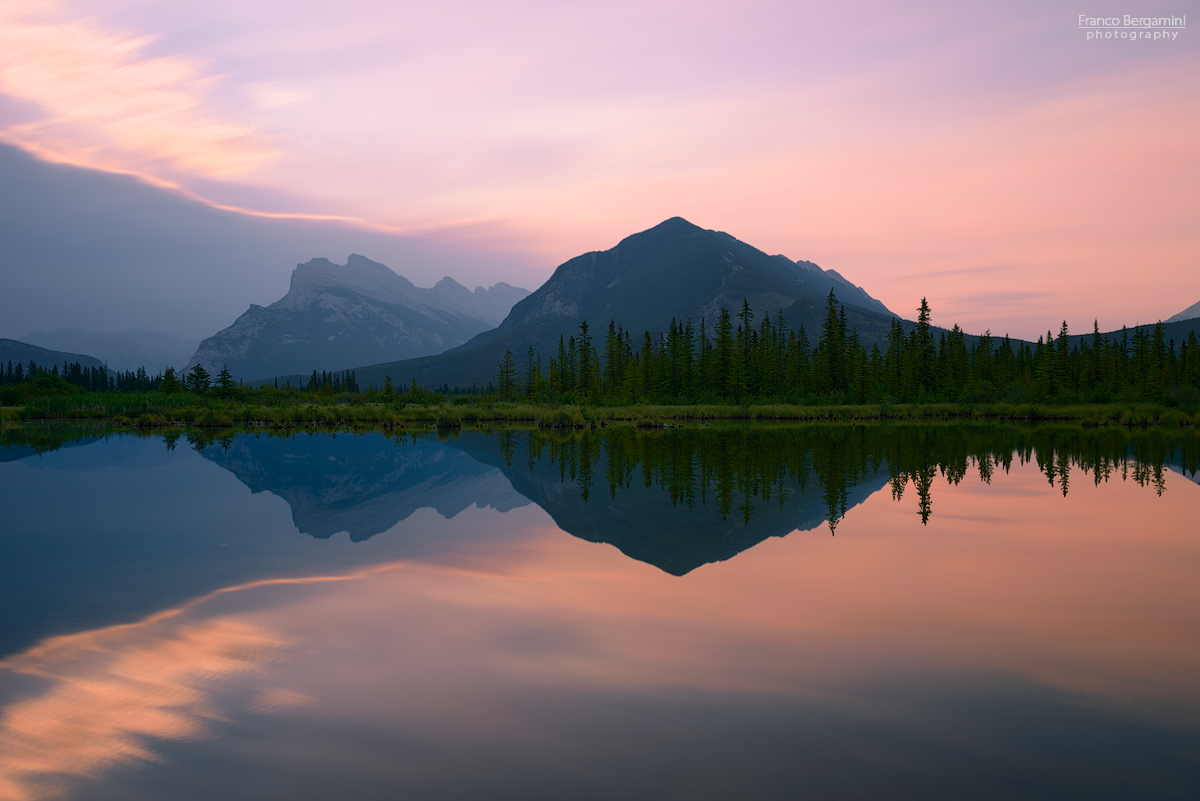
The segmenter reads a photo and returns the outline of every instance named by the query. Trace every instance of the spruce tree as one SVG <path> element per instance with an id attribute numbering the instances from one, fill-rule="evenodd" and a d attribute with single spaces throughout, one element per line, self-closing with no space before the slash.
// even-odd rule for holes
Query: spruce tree
<path id="1" fill-rule="evenodd" d="M 188 374 L 184 381 L 184 385 L 187 390 L 195 394 L 202 395 L 211 387 L 211 378 L 207 372 L 201 364 L 196 364 Z"/>
<path id="2" fill-rule="evenodd" d="M 501 399 L 510 400 L 515 394 L 516 372 L 512 356 L 511 349 L 507 349 L 498 366 L 497 375 L 497 392 Z"/>
<path id="3" fill-rule="evenodd" d="M 175 394 L 184 390 L 176 376 L 175 368 L 168 366 L 165 370 L 160 384 L 159 391 L 165 394 Z"/>
<path id="4" fill-rule="evenodd" d="M 227 368 L 224 364 L 222 369 L 217 376 L 216 389 L 220 397 L 232 398 L 236 392 L 237 386 Z"/>

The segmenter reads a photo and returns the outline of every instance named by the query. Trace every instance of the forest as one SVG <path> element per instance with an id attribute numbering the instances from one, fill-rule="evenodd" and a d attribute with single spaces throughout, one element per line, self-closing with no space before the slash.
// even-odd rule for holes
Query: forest
<path id="1" fill-rule="evenodd" d="M 526 398 L 536 402 L 651 403 L 791 403 L 795 404 L 960 403 L 1102 403 L 1143 401 L 1190 408 L 1200 403 L 1200 347 L 1194 332 L 1181 344 L 1165 340 L 1161 323 L 1151 332 L 1124 329 L 1118 338 L 1101 334 L 1096 324 L 1092 334 L 1072 344 L 1067 324 L 1029 344 L 983 334 L 972 343 L 958 326 L 938 333 L 932 326 L 930 306 L 922 299 L 916 324 L 907 335 L 900 321 L 893 318 L 885 347 L 864 348 L 855 330 L 847 328 L 845 310 L 831 290 L 821 331 L 814 344 L 805 329 L 789 330 L 782 316 L 765 313 L 759 322 L 748 301 L 734 318 L 723 308 L 714 326 L 673 321 L 666 333 L 643 332 L 639 342 L 613 320 L 600 342 L 584 321 L 577 336 L 562 339 L 546 366 L 530 346 L 519 365 L 509 349 L 498 365 L 495 390 L 502 399 Z"/>
<path id="2" fill-rule="evenodd" d="M 845 310 L 831 290 L 821 331 L 813 342 L 803 326 L 791 331 L 780 314 L 758 317 L 747 301 L 736 316 L 722 308 L 715 324 L 672 321 L 668 332 L 643 332 L 639 340 L 613 319 L 600 339 L 583 320 L 576 335 L 562 337 L 547 361 L 530 346 L 519 363 L 509 348 L 498 365 L 494 383 L 469 388 L 394 386 L 390 375 L 381 387 L 361 387 L 354 370 L 317 371 L 298 385 L 276 379 L 252 389 L 223 369 L 214 377 L 200 364 L 180 376 L 170 367 L 152 376 L 145 368 L 122 373 L 70 363 L 43 366 L 35 363 L 0 365 L 0 407 L 26 407 L 25 418 L 42 416 L 31 404 L 41 399 L 44 412 L 59 415 L 74 407 L 100 408 L 78 398 L 100 394 L 111 396 L 105 407 L 127 407 L 136 395 L 140 407 L 176 408 L 202 402 L 247 403 L 257 406 L 338 405 L 412 406 L 513 403 L 531 407 L 584 407 L 747 406 L 838 407 L 904 404 L 952 404 L 962 407 L 992 404 L 1062 407 L 1085 405 L 1150 404 L 1195 414 L 1200 410 L 1200 345 L 1193 331 L 1181 344 L 1165 338 L 1161 324 L 1105 335 L 1094 325 L 1092 334 L 1072 338 L 1066 323 L 1031 344 L 989 334 L 969 338 L 957 325 L 947 331 L 934 328 L 928 304 L 923 299 L 910 329 L 894 317 L 885 343 L 867 349 L 847 323 Z"/>

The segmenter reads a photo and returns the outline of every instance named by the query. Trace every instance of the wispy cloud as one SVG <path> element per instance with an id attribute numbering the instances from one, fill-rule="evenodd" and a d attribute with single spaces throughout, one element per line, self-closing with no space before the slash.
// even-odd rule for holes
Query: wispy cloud
<path id="1" fill-rule="evenodd" d="M 968 275 L 980 275 L 1002 273 L 1012 270 L 1022 269 L 997 265 L 988 265 L 973 267 L 906 273 L 896 277 L 906 280 L 912 279 L 935 278 Z"/>
<path id="2" fill-rule="evenodd" d="M 163 181 L 176 171 L 216 178 L 238 176 L 269 162 L 277 153 L 265 135 L 220 110 L 210 97 L 221 78 L 198 59 L 179 56 L 154 56 L 147 53 L 157 38 L 132 31 L 111 29 L 91 19 L 64 19 L 53 4 L 31 0 L 7 0 L 0 8 L 0 93 L 38 105 L 45 113 L 40 119 L 0 129 L 0 138 L 50 160 L 123 171 L 144 171 Z M 268 105 L 295 101 L 284 91 L 263 86 L 259 102 Z"/>

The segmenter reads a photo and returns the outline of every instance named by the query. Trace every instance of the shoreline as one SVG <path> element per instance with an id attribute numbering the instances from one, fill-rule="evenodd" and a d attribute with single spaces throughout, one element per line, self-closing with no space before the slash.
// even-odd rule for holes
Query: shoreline
<path id="1" fill-rule="evenodd" d="M 751 404 L 747 405 L 717 404 L 621 406 L 583 404 L 549 405 L 486 401 L 470 403 L 317 403 L 263 404 L 190 396 L 119 396 L 94 397 L 74 407 L 59 403 L 35 403 L 0 409 L 0 418 L 5 424 L 103 421 L 116 428 L 152 429 L 189 427 L 300 430 L 312 427 L 404 429 L 411 425 L 440 429 L 457 429 L 500 424 L 517 424 L 523 427 L 579 429 L 626 425 L 638 428 L 665 428 L 688 424 L 857 423 L 907 422 L 928 423 L 1007 422 L 1019 423 L 1064 422 L 1090 427 L 1156 427 L 1186 429 L 1200 425 L 1200 414 L 1151 403 L 1064 404 L 942 403 L 832 405 Z"/>

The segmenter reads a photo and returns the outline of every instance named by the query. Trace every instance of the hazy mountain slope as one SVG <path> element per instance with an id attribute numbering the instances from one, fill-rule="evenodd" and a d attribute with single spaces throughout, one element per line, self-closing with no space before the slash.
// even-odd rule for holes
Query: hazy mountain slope
<path id="1" fill-rule="evenodd" d="M 525 265 L 525 257 L 501 251 L 430 246 L 418 239 L 329 221 L 257 217 L 215 208 L 130 176 L 43 162 L 14 147 L 0 143 L 0 274 L 4 280 L 0 300 L 0 337 L 19 338 L 28 331 L 79 328 L 98 331 L 131 330 L 161 331 L 196 342 L 234 320 L 251 303 L 267 304 L 278 297 L 293 266 L 317 255 L 368 253 L 386 264 L 403 265 L 408 276 L 422 283 L 442 275 L 472 276 L 471 286 L 480 282 L 478 276 L 514 272 Z M 262 201 L 270 210 L 289 211 L 277 198 Z"/>
<path id="2" fill-rule="evenodd" d="M 1177 314 L 1170 317 L 1164 322 L 1176 322 L 1191 319 L 1200 318 L 1200 302 L 1198 302 Z"/>
<path id="3" fill-rule="evenodd" d="M 561 265 L 544 285 L 514 306 L 511 313 L 499 326 L 436 358 L 373 365 L 359 369 L 359 381 L 380 384 L 387 374 L 400 384 L 414 379 L 426 386 L 468 386 L 493 380 L 497 362 L 507 347 L 522 356 L 530 345 L 543 354 L 556 346 L 559 336 L 578 333 L 580 321 L 587 319 L 598 342 L 602 338 L 610 318 L 634 333 L 667 331 L 671 320 L 691 320 L 698 328 L 703 317 L 710 330 L 723 306 L 736 313 L 746 298 L 758 314 L 783 310 L 787 318 L 810 325 L 814 313 L 819 320 L 831 287 L 866 340 L 886 332 L 892 314 L 879 302 L 835 273 L 824 271 L 810 262 L 793 262 L 781 256 L 771 256 L 723 232 L 702 229 L 681 218 L 672 218 L 646 231 L 630 236 L 608 251 L 583 254 Z"/>
<path id="4" fill-rule="evenodd" d="M 187 366 L 200 363 L 212 374 L 226 366 L 236 378 L 250 380 L 329 369 L 341 369 L 361 363 L 441 353 L 496 325 L 528 291 L 500 283 L 488 289 L 469 290 L 447 277 L 428 289 L 419 288 L 385 266 L 358 255 L 350 255 L 346 265 L 337 265 L 325 259 L 315 259 L 295 267 L 287 295 L 267 307 L 253 305 L 230 326 L 202 342 Z"/>
<path id="5" fill-rule="evenodd" d="M 64 362 L 71 363 L 79 362 L 81 366 L 95 368 L 104 366 L 100 360 L 92 356 L 54 350 L 11 339 L 0 339 L 0 362 L 6 369 L 10 361 L 15 365 L 19 362 L 27 367 L 31 360 L 40 366 L 48 369 L 55 365 L 61 369 Z"/>
<path id="6" fill-rule="evenodd" d="M 1164 338 L 1166 342 L 1174 342 L 1177 350 L 1182 343 L 1186 341 L 1191 333 L 1196 332 L 1200 337 L 1200 317 L 1162 323 Z M 1129 347 L 1132 348 L 1134 332 L 1140 330 L 1146 333 L 1152 334 L 1157 324 L 1142 324 L 1128 327 L 1126 333 L 1129 338 Z M 1085 334 L 1071 334 L 1069 338 L 1073 346 L 1079 345 L 1080 340 L 1087 339 L 1090 343 L 1093 333 Z M 1102 337 L 1106 337 L 1111 341 L 1119 341 L 1122 337 L 1122 329 L 1115 330 L 1101 333 Z M 1058 333 L 1056 329 L 1054 336 Z"/>
<path id="7" fill-rule="evenodd" d="M 34 331 L 23 337 L 24 341 L 43 347 L 57 350 L 90 353 L 106 363 L 110 369 L 124 371 L 145 367 L 149 373 L 155 374 L 170 366 L 180 369 L 186 365 L 196 350 L 198 343 L 182 340 L 159 332 L 131 331 L 108 333 L 73 328 L 50 331 Z"/>

